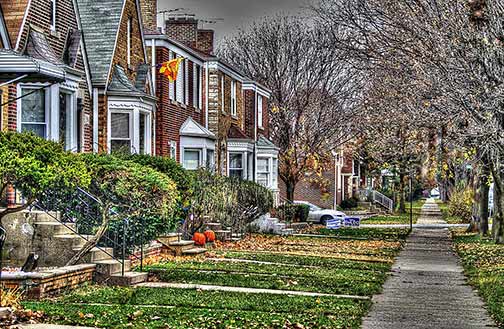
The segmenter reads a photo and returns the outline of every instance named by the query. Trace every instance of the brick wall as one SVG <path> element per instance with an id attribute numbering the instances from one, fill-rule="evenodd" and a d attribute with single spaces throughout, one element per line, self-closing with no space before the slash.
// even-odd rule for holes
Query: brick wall
<path id="1" fill-rule="evenodd" d="M 143 26 L 145 31 L 155 31 L 157 28 L 157 0 L 140 0 L 140 10 L 141 8 Z"/>
<path id="2" fill-rule="evenodd" d="M 262 97 L 262 115 L 263 119 L 262 124 L 263 122 L 262 128 L 258 128 L 258 132 L 268 138 L 269 138 L 269 99 L 265 97 Z"/>
<path id="3" fill-rule="evenodd" d="M 298 201 L 306 201 L 323 208 L 332 209 L 334 205 L 335 192 L 335 175 L 334 160 L 332 160 L 330 167 L 322 176 L 323 180 L 328 183 L 322 189 L 319 184 L 313 182 L 314 178 L 308 175 L 297 184 L 294 195 L 294 199 Z M 280 178 L 279 185 L 281 196 L 286 197 L 286 188 L 284 183 Z"/>
<path id="4" fill-rule="evenodd" d="M 9 0 L 0 0 L 0 4 L 2 9 L 6 25 L 8 31 L 12 46 L 15 47 L 16 43 L 26 9 L 28 4 L 28 0 L 15 0 L 17 1 Z"/>
<path id="5" fill-rule="evenodd" d="M 198 109 L 193 106 L 193 84 L 192 79 L 193 63 L 189 61 L 189 101 L 189 105 L 180 104 L 169 99 L 169 80 L 164 75 L 157 73 L 156 80 L 156 91 L 158 99 L 158 105 L 156 115 L 156 150 L 158 156 L 170 156 L 170 141 L 176 141 L 178 147 L 180 144 L 180 128 L 187 118 L 191 117 L 200 124 L 204 125 L 204 111 Z M 169 49 L 158 47 L 156 50 L 156 57 L 157 63 L 162 63 L 169 60 Z M 179 149 L 177 146 L 177 161 L 180 161 Z"/>
<path id="6" fill-rule="evenodd" d="M 245 127 L 244 131 L 247 136 L 252 139 L 254 138 L 254 132 L 255 134 L 254 128 L 255 122 L 254 118 L 255 114 L 255 91 L 251 90 L 244 90 L 244 97 L 245 115 L 244 117 Z"/>

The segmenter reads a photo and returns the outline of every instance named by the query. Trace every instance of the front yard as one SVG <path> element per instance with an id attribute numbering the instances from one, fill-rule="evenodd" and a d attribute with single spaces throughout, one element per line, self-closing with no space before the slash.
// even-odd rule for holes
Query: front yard
<path id="1" fill-rule="evenodd" d="M 218 244 L 215 249 L 200 258 L 158 260 L 147 267 L 154 282 L 145 286 L 128 288 L 89 286 L 51 301 L 35 302 L 31 301 L 23 302 L 26 308 L 44 311 L 48 323 L 92 326 L 108 328 L 358 328 L 362 318 L 367 312 L 371 304 L 369 297 L 379 292 L 394 259 L 401 247 L 407 233 L 403 230 L 357 229 L 344 229 L 329 237 L 286 237 L 255 235 L 235 243 Z M 215 285 L 223 288 L 238 287 L 251 289 L 246 291 L 211 291 L 199 289 L 185 289 L 163 286 L 164 282 L 182 284 Z M 306 295 L 291 295 L 287 293 L 254 290 L 256 289 L 286 290 Z M 313 293 L 321 293 L 326 295 L 308 295 Z"/>
<path id="2" fill-rule="evenodd" d="M 384 215 L 380 215 L 372 217 L 362 220 L 362 224 L 377 224 L 381 225 L 386 224 L 403 224 L 405 225 L 410 223 L 410 203 L 406 203 L 406 213 L 396 213 Z M 412 213 L 413 224 L 416 224 L 421 212 L 422 207 L 426 200 L 417 200 L 413 202 Z"/>

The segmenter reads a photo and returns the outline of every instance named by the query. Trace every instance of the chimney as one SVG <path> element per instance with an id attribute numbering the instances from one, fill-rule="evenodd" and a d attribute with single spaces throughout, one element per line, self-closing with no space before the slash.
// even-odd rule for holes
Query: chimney
<path id="1" fill-rule="evenodd" d="M 200 29 L 199 31 L 198 29 L 197 49 L 202 52 L 209 55 L 213 55 L 214 45 L 214 30 L 206 30 Z"/>
<path id="2" fill-rule="evenodd" d="M 171 17 L 166 20 L 165 25 L 166 29 L 165 32 L 168 37 L 180 42 L 190 47 L 195 48 L 197 47 L 198 31 L 198 21 L 191 17 Z"/>
<path id="3" fill-rule="evenodd" d="M 142 17 L 143 27 L 145 32 L 152 31 L 157 31 L 157 0 L 140 0 L 140 8 Z"/>

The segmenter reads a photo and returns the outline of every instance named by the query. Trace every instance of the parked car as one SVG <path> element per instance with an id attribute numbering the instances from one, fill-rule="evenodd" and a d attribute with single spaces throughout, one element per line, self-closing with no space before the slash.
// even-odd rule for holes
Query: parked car
<path id="1" fill-rule="evenodd" d="M 294 201 L 295 204 L 301 204 L 308 205 L 310 209 L 308 217 L 308 221 L 312 222 L 316 222 L 325 225 L 327 221 L 332 219 L 339 218 L 343 219 L 346 217 L 345 213 L 336 210 L 328 209 L 324 209 L 317 206 L 309 202 L 303 201 Z"/>

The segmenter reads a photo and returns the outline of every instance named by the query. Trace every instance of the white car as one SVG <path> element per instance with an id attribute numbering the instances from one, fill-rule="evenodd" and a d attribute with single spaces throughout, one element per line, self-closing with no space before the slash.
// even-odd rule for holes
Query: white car
<path id="1" fill-rule="evenodd" d="M 312 222 L 316 222 L 325 225 L 327 221 L 332 219 L 339 218 L 343 220 L 346 216 L 343 212 L 335 210 L 329 209 L 323 209 L 311 203 L 304 201 L 294 201 L 295 204 L 301 204 L 308 205 L 310 209 L 308 219 L 308 221 Z"/>

